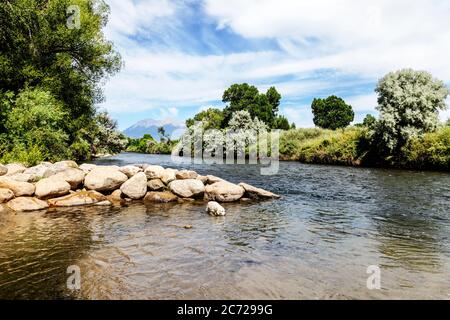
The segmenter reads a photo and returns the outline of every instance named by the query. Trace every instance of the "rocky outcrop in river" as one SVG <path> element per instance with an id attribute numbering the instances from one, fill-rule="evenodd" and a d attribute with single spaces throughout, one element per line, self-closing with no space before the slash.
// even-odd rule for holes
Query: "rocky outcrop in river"
<path id="1" fill-rule="evenodd" d="M 141 164 L 137 165 L 117 166 L 99 166 L 91 164 L 83 164 L 79 166 L 73 161 L 63 161 L 55 163 L 45 162 L 33 167 L 27 168 L 20 164 L 0 165 L 0 203 L 5 203 L 6 207 L 14 211 L 32 211 L 46 209 L 50 207 L 65 207 L 89 205 L 114 205 L 133 200 L 142 200 L 146 202 L 159 203 L 180 202 L 194 199 L 208 201 L 207 211 L 213 215 L 225 215 L 225 210 L 217 203 L 232 202 L 249 199 L 275 199 L 280 197 L 272 192 L 243 183 L 235 184 L 212 175 L 202 176 L 191 170 L 177 170 L 156 165 Z M 0 212 L 5 208 L 0 204 Z"/>

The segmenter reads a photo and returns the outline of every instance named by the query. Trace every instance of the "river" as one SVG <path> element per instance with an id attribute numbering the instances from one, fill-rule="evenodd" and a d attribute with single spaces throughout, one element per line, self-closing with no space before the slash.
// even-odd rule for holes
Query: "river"
<path id="1" fill-rule="evenodd" d="M 19 299 L 404 299 L 450 299 L 450 173 L 441 173 L 310 165 L 281 161 L 278 175 L 262 176 L 257 165 L 194 165 L 181 167 L 193 169 L 202 174 L 214 174 L 235 183 L 243 181 L 281 194 L 282 200 L 225 204 L 227 216 L 218 218 L 206 215 L 204 202 L 158 205 L 133 202 L 124 207 L 82 207 L 66 209 L 50 209 L 44 212 L 0 214 L 0 298 Z M 124 153 L 113 157 L 97 160 L 97 164 L 118 164 L 149 163 L 178 168 L 168 156 Z M 67 290 L 67 267 L 77 265 L 81 272 L 81 289 L 76 291 Z M 367 284 L 369 266 L 379 267 L 381 289 L 368 290 Z"/>

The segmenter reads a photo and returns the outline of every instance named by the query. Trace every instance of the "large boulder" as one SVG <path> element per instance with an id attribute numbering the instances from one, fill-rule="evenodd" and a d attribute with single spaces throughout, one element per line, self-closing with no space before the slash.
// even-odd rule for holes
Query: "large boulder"
<path id="1" fill-rule="evenodd" d="M 49 199 L 48 202 L 50 206 L 57 207 L 69 207 L 76 206 L 91 205 L 107 201 L 107 197 L 96 191 L 92 190 L 87 191 L 83 189 L 82 191 L 78 191 L 66 196 L 57 198 Z"/>
<path id="2" fill-rule="evenodd" d="M 34 174 L 18 173 L 16 173 L 16 174 L 8 176 L 9 178 L 17 181 L 33 183 L 38 181 L 41 178 Z"/>
<path id="3" fill-rule="evenodd" d="M 144 200 L 145 202 L 162 203 L 177 202 L 179 198 L 175 195 L 169 191 L 166 191 L 162 192 L 148 192 L 145 197 Z"/>
<path id="4" fill-rule="evenodd" d="M 7 205 L 9 208 L 15 211 L 35 211 L 45 209 L 49 208 L 47 202 L 41 200 L 33 197 L 18 197 L 8 202 Z"/>
<path id="5" fill-rule="evenodd" d="M 163 167 L 156 165 L 149 165 L 144 171 L 148 179 L 161 179 L 162 176 L 165 170 Z"/>
<path id="6" fill-rule="evenodd" d="M 80 169 L 86 174 L 88 173 L 97 167 L 98 166 L 94 164 L 90 164 L 84 163 L 79 166 L 79 170 Z"/>
<path id="7" fill-rule="evenodd" d="M 41 199 L 46 199 L 54 197 L 58 197 L 69 193 L 71 188 L 70 184 L 61 178 L 53 176 L 49 178 L 45 178 L 36 183 L 35 195 Z"/>
<path id="8" fill-rule="evenodd" d="M 162 174 L 161 179 L 161 180 L 164 184 L 168 185 L 171 182 L 175 180 L 176 180 L 176 174 L 178 171 L 174 169 L 168 168 L 167 169 L 166 168 Z"/>
<path id="9" fill-rule="evenodd" d="M 136 166 L 131 165 L 127 165 L 127 166 L 120 167 L 119 170 L 120 171 L 125 174 L 130 178 L 137 174 L 138 173 L 143 171 L 143 169 Z"/>
<path id="10" fill-rule="evenodd" d="M 187 179 L 195 179 L 199 176 L 198 175 L 195 171 L 189 170 L 183 170 L 176 172 L 176 179 L 184 180 Z"/>
<path id="11" fill-rule="evenodd" d="M 244 188 L 235 184 L 228 182 L 224 181 L 220 181 L 206 186 L 205 191 L 208 199 L 220 202 L 231 202 L 239 200 L 243 196 L 245 192 Z"/>
<path id="12" fill-rule="evenodd" d="M 212 175 L 208 175 L 206 176 L 207 182 L 205 183 L 209 184 L 213 184 L 219 182 L 221 182 L 225 181 L 225 180 L 219 177 Z"/>
<path id="13" fill-rule="evenodd" d="M 69 168 L 56 174 L 54 177 L 60 178 L 70 184 L 72 190 L 76 190 L 83 182 L 85 177 L 85 175 L 84 171 L 77 168 Z"/>
<path id="14" fill-rule="evenodd" d="M 67 160 L 65 161 L 61 161 L 54 163 L 51 167 L 55 172 L 59 172 L 64 171 L 70 168 L 78 168 L 78 166 L 76 162 L 71 160 Z"/>
<path id="15" fill-rule="evenodd" d="M 188 179 L 184 180 L 176 180 L 169 183 L 169 189 L 176 195 L 183 198 L 196 198 L 203 197 L 205 191 L 205 187 L 201 181 L 194 179 Z"/>
<path id="16" fill-rule="evenodd" d="M 208 181 L 208 177 L 207 176 L 199 175 L 195 178 L 200 181 L 205 185 L 206 185 Z"/>
<path id="17" fill-rule="evenodd" d="M 4 203 L 10 200 L 14 197 L 14 193 L 9 189 L 4 188 L 0 188 L 0 203 Z"/>
<path id="18" fill-rule="evenodd" d="M 121 185 L 120 190 L 127 196 L 132 199 L 139 199 L 143 198 L 146 194 L 147 190 L 147 178 L 144 172 L 138 172 L 132 177 L 124 183 Z"/>
<path id="19" fill-rule="evenodd" d="M 8 171 L 8 168 L 5 166 L 0 164 L 0 176 L 6 175 Z"/>
<path id="20" fill-rule="evenodd" d="M 159 179 L 152 179 L 148 181 L 147 185 L 149 190 L 152 191 L 160 191 L 164 189 L 165 187 L 164 183 Z"/>
<path id="21" fill-rule="evenodd" d="M 28 168 L 22 173 L 25 174 L 34 175 L 40 179 L 41 178 L 47 178 L 55 174 L 55 170 L 52 169 L 51 165 L 50 163 L 50 167 L 47 163 L 43 163 L 33 167 Z"/>
<path id="22" fill-rule="evenodd" d="M 5 188 L 9 189 L 13 192 L 16 197 L 27 196 L 31 196 L 33 195 L 35 190 L 35 186 L 33 184 L 26 182 L 17 181 L 5 176 L 1 176 L 3 177 L 0 177 L 0 188 Z"/>
<path id="23" fill-rule="evenodd" d="M 207 205 L 206 212 L 213 216 L 225 216 L 226 214 L 226 212 L 224 208 L 218 203 L 214 201 L 210 201 Z"/>
<path id="24" fill-rule="evenodd" d="M 13 163 L 12 164 L 8 164 L 4 166 L 9 170 L 7 171 L 6 175 L 10 176 L 19 173 L 23 173 L 26 169 L 26 167 L 21 164 Z"/>
<path id="25" fill-rule="evenodd" d="M 109 201 L 114 203 L 121 202 L 124 200 L 124 196 L 121 190 L 119 189 L 118 189 L 114 191 L 109 195 L 108 194 L 107 198 Z"/>
<path id="26" fill-rule="evenodd" d="M 84 181 L 84 186 L 88 189 L 99 191 L 111 191 L 119 188 L 128 178 L 125 174 L 121 172 L 117 169 L 113 167 L 104 167 L 98 166 L 87 174 Z"/>
<path id="27" fill-rule="evenodd" d="M 255 187 L 245 183 L 239 183 L 239 187 L 240 185 L 245 191 L 245 195 L 250 198 L 255 199 L 277 199 L 281 197 L 278 195 L 263 189 Z"/>

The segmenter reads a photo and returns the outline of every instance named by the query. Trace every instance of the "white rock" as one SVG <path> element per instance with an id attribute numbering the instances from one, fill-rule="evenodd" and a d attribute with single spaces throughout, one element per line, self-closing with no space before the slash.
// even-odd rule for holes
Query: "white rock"
<path id="1" fill-rule="evenodd" d="M 71 187 L 72 190 L 76 190 L 83 182 L 85 177 L 85 173 L 81 170 L 76 168 L 69 168 L 56 174 L 54 177 L 60 178 L 69 183 Z"/>
<path id="2" fill-rule="evenodd" d="M 176 179 L 184 180 L 185 179 L 195 179 L 199 176 L 198 175 L 195 171 L 189 170 L 181 170 L 176 173 Z"/>
<path id="3" fill-rule="evenodd" d="M 47 178 L 55 174 L 56 173 L 51 167 L 51 163 L 50 166 L 47 164 L 41 164 L 36 166 L 28 168 L 22 173 L 27 174 L 34 175 L 39 178 L 37 179 L 43 178 Z"/>
<path id="4" fill-rule="evenodd" d="M 149 190 L 152 191 L 160 191 L 164 189 L 165 187 L 164 183 L 159 179 L 152 179 L 148 181 L 147 185 Z"/>
<path id="5" fill-rule="evenodd" d="M 169 183 L 169 189 L 176 195 L 183 198 L 195 198 L 202 197 L 205 191 L 205 187 L 201 181 L 194 179 L 187 179 L 183 180 L 176 180 Z"/>
<path id="6" fill-rule="evenodd" d="M 117 169 L 110 167 L 104 167 L 98 166 L 98 167 L 89 172 L 86 176 L 84 182 L 85 187 L 88 189 L 100 191 L 111 191 L 116 189 L 120 187 L 124 182 L 128 180 L 128 177 Z"/>
<path id="7" fill-rule="evenodd" d="M 243 196 L 245 191 L 242 187 L 232 183 L 224 181 L 220 181 L 210 185 L 207 185 L 205 189 L 206 194 L 209 200 L 212 200 L 220 202 L 231 202 L 239 200 Z"/>
<path id="8" fill-rule="evenodd" d="M 163 167 L 156 165 L 150 165 L 145 169 L 145 173 L 148 179 L 161 179 L 162 175 L 164 174 L 165 170 Z"/>
<path id="9" fill-rule="evenodd" d="M 138 173 L 143 171 L 142 169 L 136 166 L 128 165 L 126 166 L 120 167 L 119 171 L 120 171 L 125 174 L 130 178 L 137 174 Z"/>
<path id="10" fill-rule="evenodd" d="M 9 178 L 17 181 L 26 182 L 32 183 L 37 181 L 41 178 L 33 174 L 19 173 L 18 173 L 8 176 Z"/>
<path id="11" fill-rule="evenodd" d="M 196 179 L 200 181 L 205 185 L 207 184 L 208 180 L 207 176 L 199 175 L 198 175 Z"/>
<path id="12" fill-rule="evenodd" d="M 90 164 L 84 163 L 79 166 L 79 170 L 80 169 L 86 174 L 88 173 L 97 167 L 98 166 L 94 164 Z"/>
<path id="13" fill-rule="evenodd" d="M 163 183 L 167 185 L 171 182 L 175 180 L 176 180 L 176 174 L 178 171 L 174 169 L 168 168 L 167 169 L 166 168 L 162 174 L 161 178 L 160 178 Z"/>
<path id="14" fill-rule="evenodd" d="M 56 173 L 64 171 L 70 168 L 78 168 L 78 167 L 77 163 L 71 160 L 67 160 L 65 161 L 61 161 L 54 163 L 51 167 Z"/>
<path id="15" fill-rule="evenodd" d="M 43 199 L 51 198 L 53 197 L 57 197 L 68 194 L 71 188 L 70 184 L 61 178 L 57 177 L 51 177 L 49 178 L 45 178 L 36 183 L 36 187 L 35 194 L 38 198 Z"/>
<path id="16" fill-rule="evenodd" d="M 30 196 L 34 195 L 35 187 L 32 183 L 16 181 L 5 176 L 1 176 L 3 177 L 0 177 L 0 187 L 9 189 L 13 192 L 16 197 L 25 196 Z"/>
<path id="17" fill-rule="evenodd" d="M 14 197 L 14 193 L 9 189 L 4 188 L 0 188 L 0 203 L 4 203 L 10 200 Z"/>
<path id="18" fill-rule="evenodd" d="M 132 199 L 139 199 L 143 198 L 146 194 L 147 190 L 147 178 L 144 172 L 138 172 L 132 177 L 124 183 L 122 185 L 120 188 L 121 192 L 127 196 Z"/>
<path id="19" fill-rule="evenodd" d="M 13 164 L 8 164 L 4 166 L 8 169 L 8 172 L 5 174 L 9 176 L 12 175 L 19 173 L 23 173 L 26 169 L 26 167 L 21 164 L 11 163 Z"/>
<path id="20" fill-rule="evenodd" d="M 47 202 L 31 197 L 18 197 L 8 202 L 7 205 L 9 208 L 15 211 L 33 211 L 40 210 L 48 208 L 48 206 Z"/>
<path id="21" fill-rule="evenodd" d="M 225 181 L 225 180 L 216 176 L 212 175 L 208 175 L 206 176 L 207 180 L 207 184 L 213 184 L 218 182 L 222 182 Z"/>
<path id="22" fill-rule="evenodd" d="M 214 201 L 210 201 L 207 205 L 206 212 L 213 216 L 225 216 L 226 214 L 226 212 L 224 208 L 218 203 Z"/>

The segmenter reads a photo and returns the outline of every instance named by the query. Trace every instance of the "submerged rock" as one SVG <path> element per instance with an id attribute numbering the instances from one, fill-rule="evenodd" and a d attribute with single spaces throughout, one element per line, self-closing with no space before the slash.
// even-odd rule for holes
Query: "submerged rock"
<path id="1" fill-rule="evenodd" d="M 116 169 L 112 167 L 102 167 L 98 166 L 87 174 L 84 181 L 85 187 L 92 190 L 101 191 L 111 191 L 116 189 L 120 187 L 128 178 L 125 174 Z"/>
<path id="2" fill-rule="evenodd" d="M 35 195 L 41 199 L 45 199 L 55 197 L 57 197 L 68 194 L 71 188 L 69 183 L 61 178 L 53 176 L 49 178 L 45 178 L 36 183 Z"/>
<path id="3" fill-rule="evenodd" d="M 152 191 L 160 191 L 164 189 L 165 187 L 164 183 L 159 179 L 152 179 L 148 181 L 147 185 L 149 190 Z"/>
<path id="4" fill-rule="evenodd" d="M 0 188 L 0 203 L 4 203 L 10 200 L 14 197 L 14 192 L 9 189 L 4 188 Z"/>
<path id="5" fill-rule="evenodd" d="M 47 202 L 44 201 L 33 197 L 18 197 L 8 202 L 7 205 L 9 208 L 15 211 L 35 211 L 45 209 L 49 207 L 47 203 Z"/>
<path id="6" fill-rule="evenodd" d="M 5 188 L 9 189 L 13 192 L 16 197 L 25 196 L 31 196 L 33 195 L 35 190 L 35 186 L 33 184 L 26 182 L 17 181 L 5 176 L 1 176 L 3 177 L 0 177 L 0 188 Z"/>
<path id="7" fill-rule="evenodd" d="M 242 187 L 232 183 L 224 181 L 220 181 L 206 186 L 205 191 L 208 199 L 220 202 L 231 202 L 239 200 L 244 195 L 245 191 Z"/>
<path id="8" fill-rule="evenodd" d="M 213 216 L 225 216 L 226 214 L 226 212 L 224 208 L 218 203 L 214 201 L 210 201 L 207 205 L 206 212 Z"/>
<path id="9" fill-rule="evenodd" d="M 50 206 L 59 207 L 68 207 L 77 206 L 90 205 L 94 204 L 108 200 L 106 196 L 96 191 L 92 190 L 88 191 L 84 190 L 82 191 L 78 191 L 66 196 L 61 197 L 57 198 L 49 199 L 48 202 Z"/>
<path id="10" fill-rule="evenodd" d="M 169 188 L 174 194 L 179 196 L 183 198 L 195 198 L 202 197 L 205 191 L 205 187 L 201 181 L 194 179 L 188 179 L 184 180 L 177 180 L 173 181 L 169 184 Z"/>
<path id="11" fill-rule="evenodd" d="M 146 202 L 163 203 L 176 202 L 178 201 L 178 197 L 171 192 L 169 191 L 165 191 L 163 192 L 148 192 L 145 197 L 144 200 Z"/>
<path id="12" fill-rule="evenodd" d="M 145 174 L 146 173 L 140 172 L 138 173 L 137 173 L 132 177 L 124 183 L 121 185 L 120 190 L 127 196 L 132 199 L 139 199 L 143 198 L 146 194 L 147 190 L 147 178 Z"/>
<path id="13" fill-rule="evenodd" d="M 277 199 L 281 197 L 278 195 L 263 189 L 255 187 L 245 183 L 239 183 L 239 186 L 243 187 L 245 191 L 246 196 L 253 199 Z"/>

